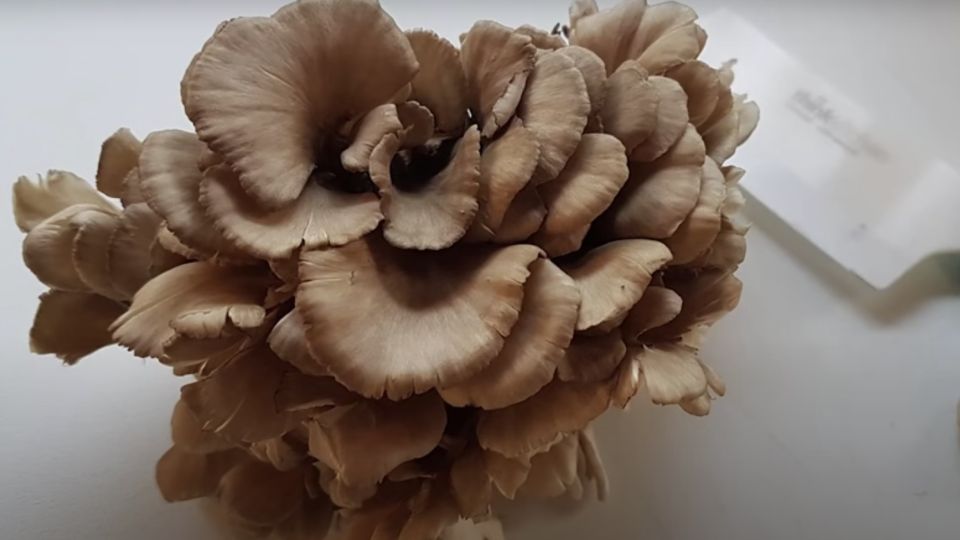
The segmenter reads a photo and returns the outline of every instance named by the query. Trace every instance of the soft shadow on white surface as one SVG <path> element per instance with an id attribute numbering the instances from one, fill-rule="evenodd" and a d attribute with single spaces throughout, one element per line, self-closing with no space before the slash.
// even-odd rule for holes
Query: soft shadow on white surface
<path id="1" fill-rule="evenodd" d="M 567 515 L 518 525 L 511 537 L 525 540 L 590 538 L 596 540 L 735 538 L 747 540 L 820 538 L 950 540 L 960 535 L 960 455 L 955 415 L 960 389 L 958 268 L 935 262 L 917 269 L 889 291 L 877 293 L 838 267 L 761 208 L 750 205 L 755 224 L 741 277 L 746 285 L 741 308 L 715 329 L 705 353 L 728 382 L 729 391 L 706 420 L 636 402 L 628 413 L 612 412 L 600 422 L 598 433 L 611 478 L 611 499 Z M 20 241 L 6 196 L 0 198 L 0 233 L 4 366 L 0 387 L 0 537 L 13 540 L 206 538 L 213 533 L 194 506 L 164 504 L 153 485 L 153 465 L 168 443 L 168 417 L 181 383 L 167 369 L 112 347 L 69 369 L 28 353 L 26 336 L 41 288 L 18 259 Z M 21 174 L 62 167 L 92 179 L 100 141 L 120 125 L 142 136 L 158 128 L 189 127 L 179 105 L 178 82 L 188 61 L 220 20 L 239 14 L 268 14 L 280 1 L 201 2 L 14 2 L 0 7 L 0 158 L 0 178 L 9 183 Z M 956 64 L 947 52 L 960 50 L 955 24 L 960 11 L 954 3 L 803 2 L 792 5 L 740 0 L 721 3 L 744 15 L 812 67 L 913 135 L 927 137 L 943 156 L 960 146 L 960 117 L 950 92 L 960 84 L 943 66 Z M 401 25 L 433 27 L 452 40 L 478 17 L 549 26 L 565 17 L 566 2 L 422 2 L 382 0 Z M 722 4 L 702 0 L 692 4 L 706 12 Z"/>
<path id="2" fill-rule="evenodd" d="M 908 317 L 927 303 L 943 297 L 960 297 L 960 254 L 945 254 L 933 255 L 919 262 L 888 288 L 880 290 L 875 289 L 852 273 L 844 269 L 823 252 L 747 193 L 750 214 L 755 226 L 763 229 L 783 248 L 788 257 L 817 277 L 823 285 L 831 290 L 837 299 L 847 302 L 861 310 L 864 316 L 872 318 L 878 323 L 894 325 L 900 320 Z"/>

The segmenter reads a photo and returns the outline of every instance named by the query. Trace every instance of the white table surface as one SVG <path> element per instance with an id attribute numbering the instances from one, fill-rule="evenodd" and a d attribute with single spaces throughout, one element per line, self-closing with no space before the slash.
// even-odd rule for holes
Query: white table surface
<path id="1" fill-rule="evenodd" d="M 878 539 L 953 540 L 960 538 L 960 453 L 957 429 L 957 402 L 960 397 L 960 261 L 944 258 L 923 263 L 887 292 L 874 291 L 847 273 L 754 202 L 749 254 L 740 274 L 746 285 L 740 309 L 717 326 L 704 352 L 728 382 L 729 391 L 706 420 L 637 402 L 628 413 L 611 412 L 599 424 L 602 452 L 611 475 L 612 499 L 571 514 L 519 525 L 511 538 L 526 539 Z M 19 261 L 21 234 L 15 229 L 7 196 L 0 197 L 0 268 L 3 364 L 0 379 L 0 539 L 207 539 L 213 533 L 192 504 L 165 505 L 153 485 L 153 463 L 166 447 L 169 412 L 183 382 L 153 361 L 138 360 L 118 348 L 105 349 L 70 369 L 27 351 L 27 334 L 41 287 Z M 220 20 L 240 14 L 269 14 L 279 1 L 154 2 L 6 0 L 0 6 L 0 178 L 10 183 L 18 176 L 60 167 L 93 179 L 100 140 L 122 125 L 142 136 L 155 129 L 189 126 L 179 106 L 178 82 L 189 59 Z M 722 4 L 749 19 L 785 48 L 919 144 L 925 144 L 958 167 L 960 108 L 953 97 L 959 87 L 960 1 L 940 0 L 922 2 L 812 1 L 790 4 L 738 0 Z M 452 39 L 479 17 L 549 26 L 565 17 L 566 3 L 550 1 L 426 2 L 382 0 L 402 26 L 426 26 Z M 705 14 L 720 4 L 699 0 L 692 3 Z"/>

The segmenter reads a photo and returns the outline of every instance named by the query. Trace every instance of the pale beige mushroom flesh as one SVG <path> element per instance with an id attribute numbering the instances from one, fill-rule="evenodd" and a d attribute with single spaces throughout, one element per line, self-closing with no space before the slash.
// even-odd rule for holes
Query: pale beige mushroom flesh
<path id="1" fill-rule="evenodd" d="M 32 350 L 74 364 L 103 347 L 117 343 L 139 357 L 155 358 L 185 380 L 170 423 L 172 444 L 156 464 L 156 482 L 165 501 L 204 499 L 225 534 L 292 540 L 425 540 L 503 536 L 496 510 L 527 499 L 604 500 L 609 485 L 591 423 L 607 411 L 637 401 L 676 406 L 692 415 L 705 416 L 727 387 L 700 351 L 707 329 L 738 304 L 743 284 L 733 275 L 747 253 L 742 170 L 729 162 L 760 121 L 758 106 L 734 91 L 732 63 L 714 67 L 698 59 L 707 37 L 693 10 L 680 4 L 627 0 L 602 11 L 593 0 L 574 0 L 568 25 L 543 28 L 478 21 L 453 41 L 425 28 L 401 29 L 375 0 L 299 0 L 270 15 L 230 19 L 217 27 L 186 67 L 179 92 L 192 130 L 163 129 L 137 136 L 122 127 L 100 144 L 94 183 L 59 170 L 13 184 L 13 214 L 24 236 L 23 262 L 45 287 L 28 338 Z"/>

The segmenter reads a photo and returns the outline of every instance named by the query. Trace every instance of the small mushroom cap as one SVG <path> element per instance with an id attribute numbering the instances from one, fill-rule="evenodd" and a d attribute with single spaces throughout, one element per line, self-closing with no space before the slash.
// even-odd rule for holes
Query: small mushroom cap
<path id="1" fill-rule="evenodd" d="M 540 254 L 537 247 L 522 244 L 503 248 L 456 247 L 438 252 L 412 252 L 395 248 L 376 238 L 370 237 L 343 247 L 307 252 L 301 258 L 297 304 L 306 323 L 310 348 L 342 383 L 364 396 L 399 399 L 437 387 L 456 384 L 467 379 L 483 369 L 501 349 L 519 316 L 524 284 L 530 273 L 528 267 Z"/>

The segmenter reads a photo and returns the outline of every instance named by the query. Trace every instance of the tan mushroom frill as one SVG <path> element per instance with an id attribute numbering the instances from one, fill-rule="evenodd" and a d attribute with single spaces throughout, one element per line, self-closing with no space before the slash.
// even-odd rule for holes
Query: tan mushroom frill
<path id="1" fill-rule="evenodd" d="M 591 0 L 576 0 L 563 34 L 481 20 L 460 37 L 459 47 L 427 30 L 402 31 L 374 0 L 302 0 L 266 17 L 232 19 L 220 25 L 189 64 L 181 84 L 182 101 L 196 132 L 154 131 L 142 141 L 123 128 L 102 144 L 95 189 L 71 173 L 53 170 L 36 184 L 22 177 L 14 187 L 16 223 L 26 234 L 22 253 L 27 266 L 46 286 L 30 336 L 32 350 L 73 363 L 101 347 L 116 342 L 140 357 L 153 357 L 189 379 L 171 419 L 173 444 L 156 465 L 157 482 L 167 501 L 209 497 L 233 528 L 276 538 L 434 539 L 459 521 L 493 521 L 492 503 L 516 498 L 606 495 L 606 477 L 588 426 L 611 406 L 624 407 L 639 392 L 658 405 L 677 404 L 690 414 L 705 415 L 725 385 L 698 355 L 705 329 L 737 305 L 742 284 L 732 275 L 745 256 L 740 169 L 725 163 L 757 126 L 758 107 L 731 91 L 732 64 L 714 68 L 697 59 L 707 39 L 691 8 L 629 0 L 601 12 Z"/>

